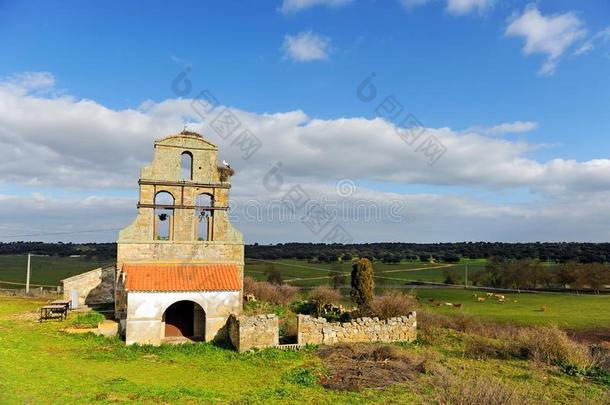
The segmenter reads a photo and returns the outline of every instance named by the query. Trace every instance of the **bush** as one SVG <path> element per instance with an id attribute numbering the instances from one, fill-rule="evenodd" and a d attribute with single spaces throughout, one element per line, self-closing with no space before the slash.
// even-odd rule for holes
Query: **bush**
<path id="1" fill-rule="evenodd" d="M 374 288 L 373 268 L 370 260 L 365 258 L 359 260 L 353 265 L 353 269 L 351 275 L 351 284 L 352 288 L 350 292 L 350 296 L 355 303 L 364 308 L 368 308 L 371 304 L 373 300 Z"/>
<path id="2" fill-rule="evenodd" d="M 287 304 L 294 300 L 298 292 L 298 288 L 286 284 L 278 285 L 262 281 L 256 281 L 249 277 L 244 277 L 244 294 L 253 294 L 257 300 L 268 302 L 275 304 Z"/>
<path id="3" fill-rule="evenodd" d="M 374 298 L 370 307 L 372 316 L 378 317 L 381 319 L 386 319 L 398 316 L 405 316 L 417 308 L 417 301 L 414 296 L 402 293 L 398 291 L 385 292 L 382 296 Z"/>
<path id="4" fill-rule="evenodd" d="M 316 311 L 319 315 L 321 313 L 324 306 L 328 304 L 336 304 L 340 302 L 342 297 L 340 292 L 327 286 L 316 286 L 309 294 L 309 298 L 315 305 Z"/>

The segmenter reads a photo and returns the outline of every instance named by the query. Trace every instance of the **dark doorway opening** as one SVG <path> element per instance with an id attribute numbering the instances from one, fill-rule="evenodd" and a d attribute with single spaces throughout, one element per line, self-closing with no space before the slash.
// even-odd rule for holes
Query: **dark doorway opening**
<path id="1" fill-rule="evenodd" d="M 200 339 L 204 337 L 205 317 L 203 310 L 199 305 L 191 301 L 179 301 L 169 306 L 164 313 L 163 320 L 165 323 L 165 338 L 177 338 Z"/>

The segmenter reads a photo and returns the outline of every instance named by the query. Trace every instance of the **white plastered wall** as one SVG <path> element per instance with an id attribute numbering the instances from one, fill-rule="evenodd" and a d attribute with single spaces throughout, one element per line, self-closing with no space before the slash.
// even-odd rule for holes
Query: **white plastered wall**
<path id="1" fill-rule="evenodd" d="M 238 314 L 241 312 L 240 291 L 214 291 L 212 292 L 128 292 L 127 297 L 126 344 L 146 344 L 159 345 L 164 337 L 165 327 L 163 320 L 163 314 L 170 305 L 179 301 L 191 301 L 199 304 L 205 313 L 205 341 L 215 340 L 220 330 L 225 326 L 230 313 Z"/>

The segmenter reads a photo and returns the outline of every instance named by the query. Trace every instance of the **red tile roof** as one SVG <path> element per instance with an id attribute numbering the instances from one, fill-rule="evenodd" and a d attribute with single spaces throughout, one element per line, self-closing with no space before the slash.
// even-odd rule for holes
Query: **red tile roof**
<path id="1" fill-rule="evenodd" d="M 127 291 L 238 291 L 241 287 L 236 264 L 169 264 L 147 263 L 125 263 L 122 268 L 125 273 L 125 286 Z"/>

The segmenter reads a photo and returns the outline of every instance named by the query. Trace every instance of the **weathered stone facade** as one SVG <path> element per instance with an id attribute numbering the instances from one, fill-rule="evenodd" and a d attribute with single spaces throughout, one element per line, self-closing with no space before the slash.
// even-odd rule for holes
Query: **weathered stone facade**
<path id="1" fill-rule="evenodd" d="M 242 291 L 175 291 L 171 292 L 139 291 L 127 291 L 125 287 L 126 274 L 122 271 L 124 263 L 195 264 L 235 264 L 241 285 L 243 285 L 244 250 L 242 234 L 229 223 L 228 215 L 230 182 L 220 178 L 217 160 L 217 147 L 196 133 L 184 131 L 155 142 L 155 154 L 152 164 L 141 169 L 139 184 L 138 216 L 132 224 L 120 231 L 117 249 L 117 273 L 115 315 L 120 320 L 121 332 L 126 335 L 128 343 L 144 343 L 159 344 L 163 338 L 164 312 L 172 302 L 188 300 L 198 304 L 196 308 L 203 308 L 204 340 L 209 341 L 217 338 L 231 313 L 240 313 L 242 305 Z M 170 193 L 174 203 L 160 203 L 156 197 L 160 194 Z M 169 228 L 167 237 L 159 236 L 159 219 Z M 190 158 L 190 167 L 186 179 L 183 160 L 185 155 Z M 209 203 L 203 205 L 198 201 L 201 196 L 209 197 Z M 199 234 L 204 228 L 206 236 L 203 240 Z"/>
<path id="2" fill-rule="evenodd" d="M 256 348 L 263 348 L 275 346 L 279 344 L 279 326 L 278 317 L 274 314 L 247 316 L 241 315 L 237 316 L 233 315 L 229 318 L 228 325 L 228 332 L 230 340 L 233 345 L 238 352 L 244 352 Z"/>
<path id="3" fill-rule="evenodd" d="M 116 267 L 113 265 L 102 268 L 99 268 L 62 280 L 63 286 L 63 298 L 66 300 L 72 300 L 76 294 L 77 300 L 76 305 L 72 304 L 75 307 L 81 308 L 85 307 L 93 307 L 101 305 L 106 305 L 114 303 L 114 298 L 115 277 Z"/>
<path id="4" fill-rule="evenodd" d="M 347 322 L 329 322 L 323 318 L 313 318 L 307 315 L 298 315 L 297 322 L 297 338 L 298 344 L 324 344 L 366 342 L 379 342 L 412 341 L 416 339 L 417 330 L 416 313 L 412 312 L 408 316 L 404 316 L 381 320 L 377 318 L 360 318 Z"/>

